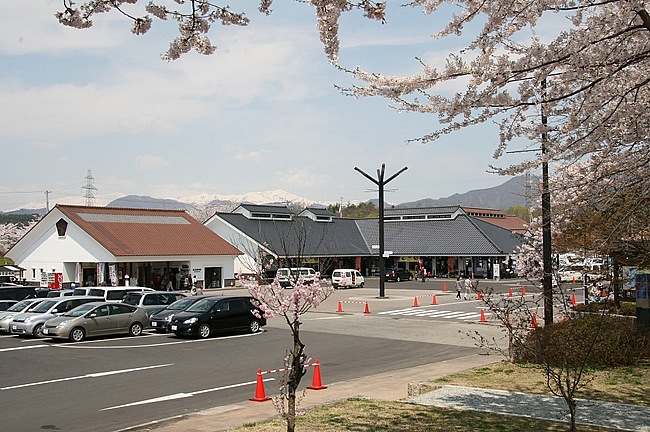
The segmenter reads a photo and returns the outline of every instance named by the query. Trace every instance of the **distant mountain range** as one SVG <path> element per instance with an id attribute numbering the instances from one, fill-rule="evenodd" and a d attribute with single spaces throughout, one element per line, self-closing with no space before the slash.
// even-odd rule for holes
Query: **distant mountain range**
<path id="1" fill-rule="evenodd" d="M 111 207 L 186 210 L 200 221 L 217 211 L 229 211 L 242 202 L 257 204 L 291 204 L 303 207 L 315 205 L 324 206 L 340 204 L 336 202 L 329 202 L 315 201 L 294 195 L 282 190 L 251 193 L 243 195 L 216 195 L 204 194 L 179 198 L 156 198 L 148 196 L 134 195 L 127 195 L 112 200 L 105 205 Z M 505 210 L 516 205 L 526 206 L 526 176 L 518 176 L 510 179 L 498 186 L 490 188 L 474 190 L 438 199 L 427 198 L 411 202 L 389 205 L 402 208 L 415 208 L 435 206 L 458 205 Z M 26 208 L 2 213 L 9 214 L 42 214 L 46 212 L 45 208 L 33 209 Z M 77 205 L 83 205 L 77 196 L 69 201 L 59 200 L 59 203 L 67 203 Z M 375 199 L 370 201 L 377 205 L 379 200 Z"/>

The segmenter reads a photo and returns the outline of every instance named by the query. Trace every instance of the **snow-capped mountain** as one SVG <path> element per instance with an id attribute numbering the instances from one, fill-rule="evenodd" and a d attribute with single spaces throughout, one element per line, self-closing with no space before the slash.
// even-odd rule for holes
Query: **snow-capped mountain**
<path id="1" fill-rule="evenodd" d="M 170 198 L 184 203 L 201 206 L 219 202 L 226 202 L 239 203 L 243 202 L 255 204 L 284 203 L 289 202 L 299 204 L 306 207 L 315 204 L 321 204 L 325 206 L 337 203 L 329 202 L 319 202 L 307 199 L 280 189 L 272 191 L 252 192 L 241 195 L 231 195 L 203 194 L 174 198 Z"/>

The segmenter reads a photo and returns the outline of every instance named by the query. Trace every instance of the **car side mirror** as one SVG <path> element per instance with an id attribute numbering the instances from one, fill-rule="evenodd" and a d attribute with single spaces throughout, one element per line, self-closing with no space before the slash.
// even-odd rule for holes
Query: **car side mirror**
<path id="1" fill-rule="evenodd" d="M 97 317 L 97 313 L 93 313 L 95 312 L 89 314 L 85 317 L 89 318 L 93 318 Z"/>
<path id="2" fill-rule="evenodd" d="M 54 314 L 58 313 L 58 309 L 53 309 L 52 312 L 52 314 Z"/>

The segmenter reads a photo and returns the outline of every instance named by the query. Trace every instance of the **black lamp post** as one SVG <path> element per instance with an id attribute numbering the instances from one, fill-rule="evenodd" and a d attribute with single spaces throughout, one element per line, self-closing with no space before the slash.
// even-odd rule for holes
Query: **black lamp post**
<path id="1" fill-rule="evenodd" d="M 357 167 L 353 168 L 356 170 L 378 186 L 379 190 L 379 260 L 380 282 L 380 288 L 379 297 L 381 298 L 385 297 L 385 274 L 384 251 L 384 186 L 404 171 L 409 168 L 405 167 L 384 181 L 385 164 L 382 164 L 381 169 L 377 169 L 377 179 L 375 179 Z"/>

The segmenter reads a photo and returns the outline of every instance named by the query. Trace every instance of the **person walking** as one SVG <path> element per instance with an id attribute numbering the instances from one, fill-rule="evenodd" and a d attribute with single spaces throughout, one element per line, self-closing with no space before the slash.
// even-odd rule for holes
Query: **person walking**
<path id="1" fill-rule="evenodd" d="M 470 275 L 467 275 L 464 282 L 465 292 L 464 299 L 467 300 L 471 298 L 471 294 L 473 286 Z"/>
<path id="2" fill-rule="evenodd" d="M 460 276 L 457 276 L 457 279 L 455 283 L 456 295 L 456 299 L 461 299 L 461 293 L 463 285 Z"/>

